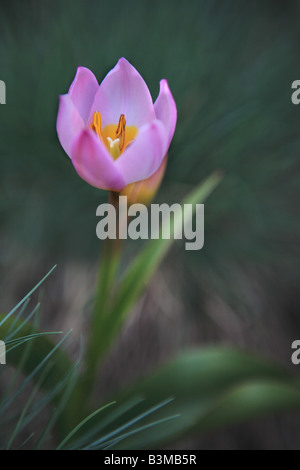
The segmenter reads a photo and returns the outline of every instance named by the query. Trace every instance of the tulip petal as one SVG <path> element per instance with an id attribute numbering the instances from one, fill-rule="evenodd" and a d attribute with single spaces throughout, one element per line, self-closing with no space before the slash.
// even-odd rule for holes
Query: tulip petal
<path id="1" fill-rule="evenodd" d="M 170 90 L 166 79 L 160 80 L 160 90 L 159 95 L 157 99 L 154 104 L 155 114 L 156 112 L 156 118 L 163 122 L 166 128 L 168 137 L 168 142 L 167 146 L 168 148 L 173 137 L 176 125 L 177 117 L 177 110 L 175 102 Z"/>
<path id="2" fill-rule="evenodd" d="M 167 139 L 165 126 L 159 120 L 155 120 L 149 124 L 147 124 L 140 129 L 136 139 L 133 142 L 115 162 L 116 166 L 120 171 L 124 177 L 127 184 L 145 179 L 151 176 L 159 167 L 166 153 Z"/>
<path id="3" fill-rule="evenodd" d="M 127 201 L 129 205 L 137 203 L 149 205 L 152 200 L 156 194 L 158 190 L 164 175 L 167 163 L 168 154 L 166 154 L 161 164 L 157 170 L 153 174 L 153 175 L 146 179 L 138 182 L 129 184 L 121 191 L 121 195 L 127 196 Z"/>
<path id="4" fill-rule="evenodd" d="M 84 128 L 84 124 L 82 119 L 68 94 L 59 96 L 59 107 L 57 119 L 57 133 L 61 144 L 66 153 L 70 157 L 71 153 L 71 149 L 72 143 L 75 138 L 78 134 Z"/>
<path id="5" fill-rule="evenodd" d="M 79 176 L 91 185 L 100 189 L 119 191 L 124 188 L 126 183 L 120 171 L 116 167 L 115 163 L 112 157 L 95 133 L 85 128 L 75 140 L 72 146 L 71 155 L 72 162 Z"/>
<path id="6" fill-rule="evenodd" d="M 82 67 L 78 67 L 76 75 L 71 85 L 68 93 L 82 118 L 85 124 L 87 122 L 94 99 L 97 91 L 99 87 L 97 80 L 92 72 L 88 68 Z"/>
<path id="7" fill-rule="evenodd" d="M 134 125 L 138 127 L 150 122 L 155 119 L 155 113 L 152 99 L 148 88 L 142 77 L 137 71 L 125 58 L 121 58 L 113 69 L 109 72 L 100 85 L 95 98 L 90 115 L 89 120 L 91 120 L 95 111 L 100 111 L 102 118 L 102 122 L 104 126 L 108 124 L 118 124 L 121 113 L 125 115 L 127 125 Z"/>

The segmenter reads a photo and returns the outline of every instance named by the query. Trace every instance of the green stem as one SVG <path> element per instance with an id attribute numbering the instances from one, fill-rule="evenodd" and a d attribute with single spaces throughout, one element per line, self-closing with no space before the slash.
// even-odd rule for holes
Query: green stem
<path id="1" fill-rule="evenodd" d="M 85 400 L 91 392 L 95 381 L 100 358 L 99 351 L 100 353 L 99 343 L 101 343 L 101 338 L 105 333 L 104 326 L 113 292 L 120 261 L 120 242 L 117 229 L 116 239 L 106 238 L 103 249 L 103 254 L 101 258 L 94 307 L 91 320 L 90 333 L 86 356 L 86 369 L 82 378 L 82 385 L 85 392 Z M 109 197 L 109 201 L 115 208 L 118 217 L 119 193 L 110 192 Z M 118 226 L 118 218 L 117 220 L 117 228 Z"/>
<path id="2" fill-rule="evenodd" d="M 90 330 L 85 358 L 85 369 L 80 378 L 72 397 L 69 401 L 66 419 L 70 428 L 89 411 L 90 398 L 92 393 L 98 370 L 103 350 L 101 347 L 101 339 L 105 334 L 105 325 L 109 311 L 111 300 L 113 296 L 115 286 L 115 282 L 119 267 L 121 251 L 121 246 L 118 231 L 118 217 L 119 193 L 109 192 L 109 203 L 115 206 L 117 218 L 117 230 L 116 239 L 106 239 L 103 244 L 103 249 L 100 260 L 95 299 L 90 324 Z"/>

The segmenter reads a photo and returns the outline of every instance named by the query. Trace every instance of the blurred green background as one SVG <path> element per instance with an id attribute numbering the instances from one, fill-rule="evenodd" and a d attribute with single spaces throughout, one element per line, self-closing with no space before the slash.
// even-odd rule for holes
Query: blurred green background
<path id="1" fill-rule="evenodd" d="M 290 367 L 291 342 L 300 337 L 299 298 L 299 201 L 300 142 L 299 133 L 300 109 L 291 102 L 291 82 L 300 79 L 298 61 L 300 45 L 299 24 L 300 2 L 278 0 L 248 1 L 178 0 L 146 1 L 16 0 L 12 2 L 1 0 L 0 5 L 0 79 L 6 82 L 8 104 L 0 106 L 0 234 L 1 246 L 0 267 L 1 310 L 9 309 L 57 262 L 59 267 L 45 287 L 43 323 L 50 328 L 66 326 L 74 328 L 74 335 L 79 337 L 86 323 L 87 304 L 95 282 L 95 272 L 101 245 L 95 234 L 97 205 L 107 200 L 107 193 L 91 187 L 78 177 L 58 141 L 55 128 L 59 94 L 66 93 L 79 65 L 90 67 L 100 82 L 121 56 L 126 57 L 144 77 L 155 100 L 158 94 L 160 78 L 167 78 L 178 107 L 177 129 L 170 150 L 166 175 L 156 202 L 177 202 L 197 184 L 214 170 L 221 170 L 225 177 L 205 206 L 205 246 L 200 252 L 185 252 L 183 244 L 177 244 L 156 276 L 104 368 L 103 377 L 107 392 L 128 382 L 179 350 L 206 344 L 234 344 L 263 354 Z M 298 422 L 291 416 L 283 419 L 276 417 L 197 440 L 197 446 L 209 448 L 275 447 L 292 445 Z M 138 243 L 128 243 L 124 263 L 139 249 Z"/>

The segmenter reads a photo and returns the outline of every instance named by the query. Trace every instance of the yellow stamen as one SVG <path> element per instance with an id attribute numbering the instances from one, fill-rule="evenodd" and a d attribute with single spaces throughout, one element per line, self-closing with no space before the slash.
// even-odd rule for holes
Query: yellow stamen
<path id="1" fill-rule="evenodd" d="M 92 121 L 90 125 L 90 129 L 95 132 L 100 139 L 106 147 L 114 159 L 115 161 L 120 155 L 134 140 L 138 131 L 136 127 L 132 125 L 130 126 L 126 126 L 126 122 L 125 115 L 121 113 L 118 124 L 106 124 L 102 129 L 102 118 L 100 112 L 96 111 L 93 115 Z"/>
<path id="2" fill-rule="evenodd" d="M 96 111 L 97 112 L 94 112 L 92 124 L 91 122 L 90 126 L 91 130 L 95 131 L 98 136 L 101 140 L 103 140 L 102 127 L 102 121 L 100 112 Z"/>
<path id="3" fill-rule="evenodd" d="M 121 114 L 118 125 L 116 131 L 116 138 L 118 138 L 120 139 L 119 146 L 120 152 L 122 152 L 125 142 L 125 134 L 126 122 L 124 114 Z"/>

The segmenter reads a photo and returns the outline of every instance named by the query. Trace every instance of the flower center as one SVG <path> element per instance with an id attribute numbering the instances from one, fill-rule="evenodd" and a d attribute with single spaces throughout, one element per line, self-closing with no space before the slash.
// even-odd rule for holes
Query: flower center
<path id="1" fill-rule="evenodd" d="M 121 114 L 117 125 L 113 124 L 106 125 L 102 130 L 102 119 L 99 111 L 94 112 L 92 123 L 90 125 L 91 130 L 93 130 L 108 149 L 114 159 L 117 159 L 120 155 L 132 142 L 136 136 L 138 129 L 134 126 L 126 126 L 126 122 L 125 115 Z"/>

